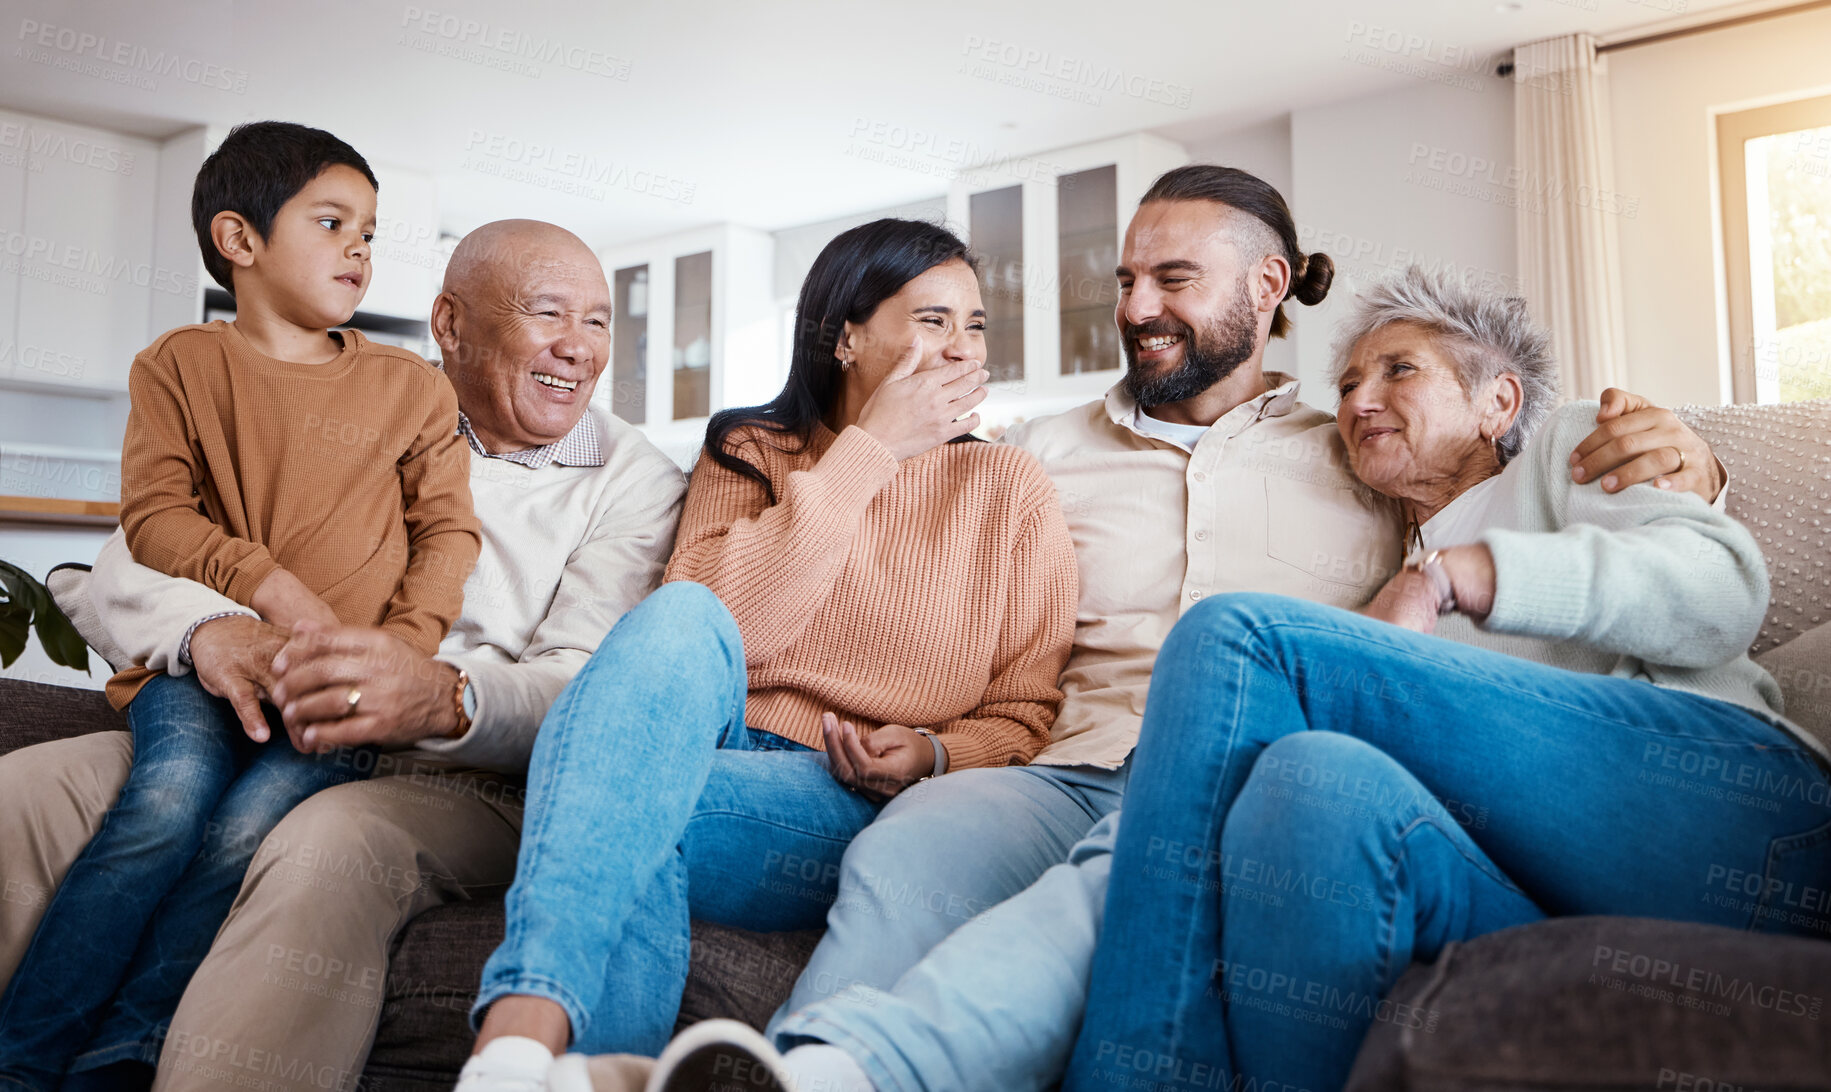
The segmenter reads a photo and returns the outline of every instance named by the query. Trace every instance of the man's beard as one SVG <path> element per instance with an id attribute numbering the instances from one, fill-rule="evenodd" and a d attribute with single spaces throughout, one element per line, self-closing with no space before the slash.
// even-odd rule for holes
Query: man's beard
<path id="1" fill-rule="evenodd" d="M 1166 316 L 1147 324 L 1128 328 L 1122 332 L 1123 349 L 1128 364 L 1123 381 L 1126 390 L 1140 406 L 1147 408 L 1193 399 L 1231 374 L 1241 364 L 1252 357 L 1257 347 L 1257 321 L 1245 283 L 1242 279 L 1233 306 L 1203 329 L 1199 337 L 1188 327 Z M 1183 362 L 1168 372 L 1148 372 L 1141 370 L 1136 359 L 1137 340 L 1144 337 L 1182 334 Z"/>

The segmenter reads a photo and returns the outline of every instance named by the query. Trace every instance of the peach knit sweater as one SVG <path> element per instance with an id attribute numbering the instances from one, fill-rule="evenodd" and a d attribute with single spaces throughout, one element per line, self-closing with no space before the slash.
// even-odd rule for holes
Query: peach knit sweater
<path id="1" fill-rule="evenodd" d="M 768 476 L 779 499 L 771 506 L 762 486 L 701 457 L 692 477 L 667 578 L 705 583 L 731 608 L 743 637 L 749 674 L 748 724 L 812 747 L 822 748 L 821 715 L 830 710 L 867 728 L 889 723 L 931 728 L 948 749 L 950 769 L 1025 763 L 1045 746 L 1061 697 L 1057 682 L 1071 645 L 1078 597 L 1077 561 L 1053 486 L 1031 454 L 1011 446 L 976 443 L 946 444 L 901 463 L 868 433 L 851 426 L 838 435 L 818 425 L 804 452 L 785 452 L 795 441 L 756 429 L 739 429 L 727 444 Z"/>

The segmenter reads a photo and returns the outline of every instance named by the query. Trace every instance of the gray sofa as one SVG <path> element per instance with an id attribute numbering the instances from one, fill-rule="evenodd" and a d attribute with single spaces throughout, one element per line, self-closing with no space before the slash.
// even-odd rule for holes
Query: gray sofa
<path id="1" fill-rule="evenodd" d="M 1413 966 L 1398 983 L 1362 1051 L 1349 1087 L 1360 1092 L 1520 1092 L 1543 1089 L 1779 1090 L 1831 1088 L 1831 944 L 1756 935 L 1718 928 L 1629 919 L 1581 918 L 1550 921 L 1455 945 L 1433 964 Z M 1685 411 L 1732 471 L 1731 512 L 1757 534 L 1768 557 L 1775 590 L 1768 622 L 1753 648 L 1788 691 L 1789 713 L 1802 722 L 1831 724 L 1831 537 L 1831 402 L 1781 407 L 1725 407 Z M 446 1092 L 470 1042 L 465 1019 L 483 963 L 503 932 L 500 895 L 430 911 L 398 938 L 365 1086 L 380 1092 Z M 780 1003 L 818 938 L 814 933 L 763 935 L 698 923 L 694 928 L 691 972 L 681 1020 L 727 1015 L 760 1026 Z M 0 679 L 0 753 L 44 740 L 125 726 L 97 693 Z M 1655 966 L 1701 971 L 1679 988 L 1652 973 Z"/>

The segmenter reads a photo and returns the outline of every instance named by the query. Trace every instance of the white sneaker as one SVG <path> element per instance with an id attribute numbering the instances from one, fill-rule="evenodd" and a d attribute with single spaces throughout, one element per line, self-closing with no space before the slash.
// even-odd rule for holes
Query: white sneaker
<path id="1" fill-rule="evenodd" d="M 461 1071 L 455 1092 L 546 1092 L 548 1075 L 554 1064 L 553 1055 L 544 1045 L 534 1039 L 517 1036 L 507 1036 L 491 1040 L 479 1053 L 468 1060 Z"/>
<path id="2" fill-rule="evenodd" d="M 658 1059 L 645 1092 L 709 1092 L 716 1089 L 742 1088 L 747 1092 L 793 1092 L 793 1081 L 781 1056 L 763 1036 L 745 1024 L 727 1018 L 700 1022 L 675 1037 Z"/>
<path id="3" fill-rule="evenodd" d="M 548 1071 L 544 1087 L 547 1092 L 594 1092 L 594 1086 L 588 1067 L 587 1055 L 568 1053 L 554 1060 Z"/>

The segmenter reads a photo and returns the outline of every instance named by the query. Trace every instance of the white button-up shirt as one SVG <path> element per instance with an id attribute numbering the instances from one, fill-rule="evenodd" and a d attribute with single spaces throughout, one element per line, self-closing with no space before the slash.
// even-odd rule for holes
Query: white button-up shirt
<path id="1" fill-rule="evenodd" d="M 1136 403 L 1117 385 L 1100 401 L 1013 427 L 1004 438 L 1034 453 L 1056 484 L 1080 565 L 1081 592 L 1074 646 L 1061 682 L 1065 696 L 1049 747 L 1033 761 L 1037 764 L 1119 766 L 1135 746 L 1156 654 L 1183 612 L 1205 597 L 1241 590 L 1282 594 L 1345 607 L 1360 606 L 1402 564 L 1403 526 L 1397 507 L 1353 479 L 1332 416 L 1298 402 L 1296 380 L 1268 372 L 1271 390 L 1223 415 L 1189 449 L 1138 429 Z"/>

